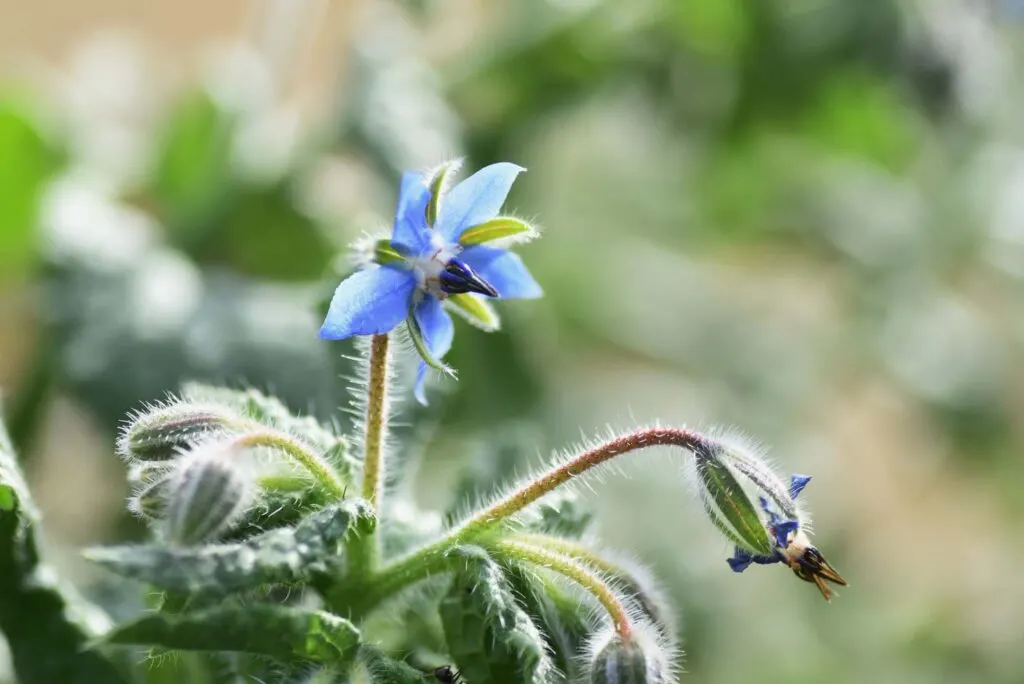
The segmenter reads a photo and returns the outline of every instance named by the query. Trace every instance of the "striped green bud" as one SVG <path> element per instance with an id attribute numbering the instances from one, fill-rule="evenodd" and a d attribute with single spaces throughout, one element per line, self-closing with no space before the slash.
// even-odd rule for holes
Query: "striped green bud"
<path id="1" fill-rule="evenodd" d="M 151 462 L 172 460 L 193 445 L 213 434 L 229 430 L 239 422 L 240 418 L 221 406 L 197 404 L 175 401 L 167 404 L 155 406 L 135 415 L 119 436 L 116 448 L 123 459 L 129 462 Z"/>
<path id="2" fill-rule="evenodd" d="M 167 484 L 165 530 L 169 542 L 180 545 L 190 545 L 218 538 L 236 522 L 253 500 L 255 487 L 239 461 L 242 450 L 231 443 L 203 446 L 184 458 L 181 466 Z"/>
<path id="3" fill-rule="evenodd" d="M 594 652 L 589 664 L 589 684 L 668 684 L 675 681 L 668 652 L 655 640 L 649 639 L 647 635 L 638 634 L 626 644 L 618 635 L 604 638 L 605 643 Z"/>

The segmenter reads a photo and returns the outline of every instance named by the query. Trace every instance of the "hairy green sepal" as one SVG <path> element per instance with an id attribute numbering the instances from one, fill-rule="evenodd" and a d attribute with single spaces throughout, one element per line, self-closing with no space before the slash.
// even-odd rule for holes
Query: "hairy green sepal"
<path id="1" fill-rule="evenodd" d="M 500 318 L 491 304 L 480 297 L 467 293 L 450 295 L 445 301 L 447 308 L 465 319 L 473 325 L 487 332 L 493 332 L 500 329 Z"/>
<path id="2" fill-rule="evenodd" d="M 767 555 L 772 553 L 773 547 L 771 540 L 754 504 L 728 467 L 713 455 L 698 454 L 697 471 L 701 482 L 707 510 L 712 520 L 731 540 L 755 553 Z"/>
<path id="3" fill-rule="evenodd" d="M 463 232 L 459 239 L 460 244 L 467 246 L 508 238 L 515 238 L 519 240 L 526 240 L 531 239 L 537 235 L 537 231 L 525 221 L 511 217 L 498 217 L 491 220 L 469 228 Z"/>

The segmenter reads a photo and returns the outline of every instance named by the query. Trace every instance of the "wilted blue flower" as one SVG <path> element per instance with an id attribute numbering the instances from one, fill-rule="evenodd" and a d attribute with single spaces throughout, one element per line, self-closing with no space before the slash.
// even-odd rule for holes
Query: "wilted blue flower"
<path id="1" fill-rule="evenodd" d="M 728 559 L 728 563 L 734 572 L 741 573 L 753 563 L 765 565 L 779 563 L 783 563 L 792 569 L 797 576 L 806 581 L 815 583 L 826 600 L 831 599 L 831 592 L 824 580 L 846 586 L 845 580 L 828 563 L 802 530 L 800 519 L 781 517 L 766 497 L 760 496 L 760 507 L 767 517 L 766 527 L 770 533 L 775 546 L 772 553 L 765 555 L 753 553 L 747 549 L 737 546 L 733 557 Z M 800 475 L 793 475 L 788 489 L 789 497 L 794 500 L 812 479 L 808 476 Z"/>
<path id="2" fill-rule="evenodd" d="M 505 249 L 486 246 L 479 243 L 531 231 L 527 223 L 497 215 L 514 181 L 523 168 L 512 163 L 489 164 L 442 196 L 444 176 L 429 178 L 420 173 L 406 172 L 403 176 L 388 257 L 347 278 L 338 285 L 319 335 L 322 339 L 339 340 L 355 335 L 386 334 L 407 319 L 424 359 L 436 364 L 450 350 L 454 331 L 452 319 L 441 303 L 450 297 L 472 293 L 492 298 L 538 298 L 543 293 L 518 256 Z M 428 364 L 421 362 L 417 373 L 416 398 L 426 404 L 422 387 Z M 446 174 L 453 166 L 442 167 L 438 174 Z"/>

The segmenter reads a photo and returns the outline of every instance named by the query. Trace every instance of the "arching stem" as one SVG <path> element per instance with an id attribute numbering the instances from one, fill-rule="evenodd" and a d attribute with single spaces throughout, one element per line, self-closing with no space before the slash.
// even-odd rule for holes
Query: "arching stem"
<path id="1" fill-rule="evenodd" d="M 502 556 L 543 567 L 562 575 L 577 583 L 594 596 L 608 613 L 616 632 L 624 644 L 628 645 L 632 639 L 633 627 L 625 607 L 613 590 L 592 569 L 570 557 L 554 551 L 522 541 L 498 540 L 489 546 L 494 549 Z"/>
<path id="2" fill-rule="evenodd" d="M 345 486 L 331 467 L 321 458 L 313 452 L 308 450 L 293 438 L 287 435 L 272 431 L 258 431 L 241 435 L 233 441 L 240 447 L 262 447 L 275 449 L 285 453 L 290 458 L 311 473 L 320 484 L 339 500 L 343 498 L 345 493 Z"/>
<path id="3" fill-rule="evenodd" d="M 657 427 L 638 430 L 615 438 L 586 450 L 547 471 L 470 518 L 444 537 L 390 563 L 368 578 L 371 589 L 361 599 L 361 610 L 370 611 L 381 601 L 434 574 L 447 571 L 450 563 L 447 552 L 459 544 L 479 542 L 493 532 L 494 528 L 560 486 L 618 456 L 637 450 L 659 446 L 676 446 L 691 452 L 710 449 L 710 441 L 698 433 L 681 428 L 665 428 Z"/>
<path id="4" fill-rule="evenodd" d="M 617 437 L 600 445 L 584 451 L 563 463 L 556 465 L 540 476 L 473 516 L 454 531 L 453 536 L 463 540 L 472 538 L 496 523 L 507 519 L 574 478 L 625 453 L 649 447 L 666 445 L 681 447 L 691 452 L 708 448 L 709 441 L 698 433 L 680 428 L 648 428 Z"/>

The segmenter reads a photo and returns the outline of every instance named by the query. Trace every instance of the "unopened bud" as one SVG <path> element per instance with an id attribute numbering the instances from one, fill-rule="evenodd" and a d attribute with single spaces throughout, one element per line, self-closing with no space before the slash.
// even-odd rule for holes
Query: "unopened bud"
<path id="1" fill-rule="evenodd" d="M 169 482 L 166 503 L 166 533 L 172 543 L 189 545 L 216 538 L 233 525 L 251 502 L 254 488 L 250 479 L 238 462 L 239 450 L 230 443 L 202 447 L 188 456 Z"/>
<path id="2" fill-rule="evenodd" d="M 118 451 L 126 461 L 162 461 L 174 459 L 191 446 L 214 433 L 229 429 L 239 419 L 222 407 L 192 404 L 184 402 L 174 402 L 169 404 L 152 408 L 135 416 L 131 423 L 122 431 L 117 444 Z"/>
<path id="3" fill-rule="evenodd" d="M 127 507 L 130 512 L 149 522 L 154 522 L 163 519 L 166 513 L 167 499 L 171 489 L 171 478 L 167 477 L 163 479 L 154 481 L 140 487 L 134 495 L 129 499 Z"/>
<path id="4" fill-rule="evenodd" d="M 639 631 L 627 644 L 618 634 L 599 637 L 595 645 L 605 642 L 593 651 L 589 665 L 589 683 L 594 684 L 666 684 L 675 681 L 671 653 L 649 634 Z"/>
<path id="5" fill-rule="evenodd" d="M 696 469 L 701 495 L 705 510 L 712 521 L 732 542 L 757 554 L 771 554 L 774 545 L 757 508 L 738 479 L 729 461 L 727 448 L 715 442 L 709 442 L 696 452 Z"/>
<path id="6" fill-rule="evenodd" d="M 796 502 L 797 498 L 812 478 L 805 475 L 793 475 L 787 484 L 768 464 L 756 448 L 734 437 L 725 436 L 715 440 L 709 440 L 703 448 L 695 452 L 700 489 L 705 508 L 712 521 L 736 546 L 734 554 L 727 562 L 734 572 L 744 572 L 751 564 L 768 565 L 779 563 L 786 565 L 802 580 L 815 584 L 824 598 L 830 600 L 833 593 L 827 583 L 845 585 L 846 581 L 825 559 L 809 539 L 807 515 Z M 753 491 L 758 502 L 756 508 L 744 487 Z"/>

